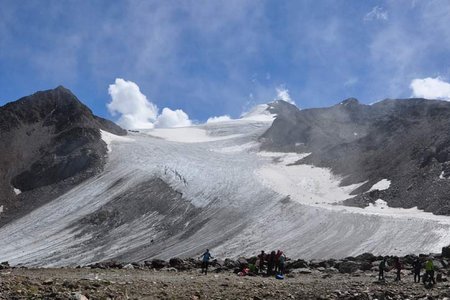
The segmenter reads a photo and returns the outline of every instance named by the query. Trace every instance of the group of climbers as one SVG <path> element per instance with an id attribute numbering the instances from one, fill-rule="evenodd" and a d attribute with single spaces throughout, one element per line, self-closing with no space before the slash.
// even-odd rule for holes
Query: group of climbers
<path id="1" fill-rule="evenodd" d="M 241 273 L 244 275 L 250 273 L 255 274 L 266 274 L 267 276 L 271 276 L 275 275 L 279 278 L 283 278 L 285 272 L 286 258 L 285 254 L 280 250 L 276 251 L 272 251 L 270 254 L 266 254 L 263 250 L 258 256 L 254 264 L 245 264 Z M 206 250 L 200 257 L 202 264 L 202 274 L 208 275 L 207 274 L 210 259 L 213 258 L 211 254 L 207 248 Z"/>
<path id="2" fill-rule="evenodd" d="M 255 265 L 257 268 L 258 274 L 264 274 L 264 269 L 266 269 L 266 276 L 278 275 L 283 276 L 285 272 L 286 255 L 280 250 L 276 251 L 278 252 L 273 251 L 272 250 L 270 254 L 266 254 L 263 250 L 258 256 Z M 267 268 L 264 267 L 267 266 Z"/>
<path id="3" fill-rule="evenodd" d="M 280 250 L 276 251 L 278 252 L 272 251 L 268 255 L 263 251 L 258 255 L 254 264 L 246 264 L 241 273 L 241 275 L 254 274 L 260 274 L 270 276 L 276 275 L 275 276 L 280 279 L 284 278 L 286 259 L 285 254 Z M 434 276 L 434 265 L 431 255 L 424 263 L 418 256 L 412 265 L 412 269 L 414 276 L 414 282 L 420 283 L 421 276 L 424 284 L 431 286 L 432 284 L 436 284 Z M 384 273 L 389 270 L 387 258 L 385 256 L 379 264 L 379 272 L 378 281 L 385 281 Z M 212 256 L 208 249 L 200 256 L 202 262 L 202 273 L 207 274 L 209 262 Z M 395 281 L 401 281 L 401 271 L 403 267 L 399 257 L 395 257 L 392 269 L 396 269 L 396 276 Z M 421 275 L 423 265 L 425 268 L 425 273 Z"/>
<path id="4" fill-rule="evenodd" d="M 412 269 L 414 276 L 414 283 L 420 283 L 421 277 L 424 284 L 431 285 L 436 283 L 434 276 L 434 266 L 433 261 L 431 256 L 424 262 L 420 258 L 416 258 L 412 265 Z M 379 265 L 379 278 L 378 276 L 379 281 L 385 281 L 384 272 L 389 270 L 387 263 L 387 259 L 385 256 Z M 402 265 L 399 258 L 395 256 L 394 261 L 393 269 L 397 270 L 396 271 L 396 276 L 395 281 L 401 281 L 401 275 Z M 422 269 L 425 266 L 425 273 L 421 276 Z"/>

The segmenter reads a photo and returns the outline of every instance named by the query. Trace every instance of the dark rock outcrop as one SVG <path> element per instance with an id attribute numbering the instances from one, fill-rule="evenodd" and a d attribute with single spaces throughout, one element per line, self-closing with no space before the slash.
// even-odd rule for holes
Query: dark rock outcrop
<path id="1" fill-rule="evenodd" d="M 361 104 L 355 99 L 348 99 L 332 107 L 300 110 L 292 106 L 289 113 L 280 112 L 272 125 L 260 138 L 263 150 L 292 152 L 311 152 L 312 154 L 298 162 L 329 168 L 343 178 L 342 185 L 367 182 L 352 192 L 356 197 L 347 200 L 344 204 L 364 207 L 380 198 L 388 202 L 388 206 L 410 208 L 416 206 L 420 209 L 438 214 L 450 215 L 450 133 L 450 103 L 445 101 L 418 99 L 394 100 L 386 100 L 370 105 Z M 391 181 L 390 189 L 381 191 L 368 191 L 372 186 L 383 178 Z"/>
<path id="2" fill-rule="evenodd" d="M 91 110 L 81 103 L 73 93 L 60 85 L 55 89 L 36 93 L 0 107 L 0 159 L 0 202 L 4 211 L 0 219 L 0 226 L 48 202 L 82 181 L 100 172 L 103 168 L 107 151 L 106 145 L 101 138 L 100 129 L 119 135 L 125 135 L 126 131 L 110 121 L 94 116 Z"/>

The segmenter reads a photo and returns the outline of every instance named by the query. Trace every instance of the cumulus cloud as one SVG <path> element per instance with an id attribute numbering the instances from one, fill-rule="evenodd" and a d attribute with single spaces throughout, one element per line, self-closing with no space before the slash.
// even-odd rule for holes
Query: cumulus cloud
<path id="1" fill-rule="evenodd" d="M 118 124 L 126 128 L 131 129 L 139 128 L 144 129 L 153 128 L 157 118 L 158 110 L 157 106 L 150 102 L 144 94 L 142 94 L 137 84 L 131 81 L 127 81 L 120 78 L 116 78 L 115 83 L 110 85 L 108 91 L 111 97 L 112 101 L 107 104 L 108 109 L 113 116 L 119 114 L 120 116 Z"/>
<path id="2" fill-rule="evenodd" d="M 183 127 L 192 125 L 192 123 L 187 114 L 183 111 L 179 109 L 173 110 L 169 108 L 164 108 L 161 113 L 157 118 L 155 125 L 157 127 Z"/>
<path id="3" fill-rule="evenodd" d="M 365 15 L 364 20 L 365 21 L 382 20 L 388 20 L 388 15 L 387 11 L 382 8 L 383 7 L 375 6 L 370 12 Z"/>
<path id="4" fill-rule="evenodd" d="M 291 104 L 295 105 L 295 103 L 291 98 L 289 92 L 289 90 L 282 86 L 276 88 L 277 96 L 275 100 L 283 100 Z"/>
<path id="5" fill-rule="evenodd" d="M 413 92 L 413 96 L 416 97 L 431 99 L 435 99 L 450 100 L 450 83 L 444 81 L 439 77 L 433 78 L 430 77 L 422 79 L 415 79 L 411 81 L 410 87 Z"/>
<path id="6" fill-rule="evenodd" d="M 208 118 L 207 122 L 206 122 L 207 124 L 212 123 L 222 122 L 226 121 L 230 121 L 231 119 L 232 118 L 228 115 L 224 115 L 222 116 L 217 116 Z"/>
<path id="7" fill-rule="evenodd" d="M 156 127 L 178 127 L 191 125 L 188 115 L 184 111 L 177 109 L 175 111 L 165 107 L 159 115 L 157 106 L 147 99 L 147 97 L 140 91 L 139 87 L 136 83 L 119 78 L 116 78 L 115 83 L 110 85 L 108 91 L 112 100 L 107 106 L 108 110 L 113 116 L 120 115 L 117 123 L 121 126 L 128 129 L 150 129 Z"/>

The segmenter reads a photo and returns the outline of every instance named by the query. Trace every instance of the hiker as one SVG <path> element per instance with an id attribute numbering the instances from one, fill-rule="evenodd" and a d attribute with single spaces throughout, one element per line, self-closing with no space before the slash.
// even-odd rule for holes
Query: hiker
<path id="1" fill-rule="evenodd" d="M 278 274 L 283 275 L 284 275 L 285 271 L 285 267 L 286 257 L 283 252 L 282 254 L 281 252 L 281 254 L 278 260 Z"/>
<path id="2" fill-rule="evenodd" d="M 202 274 L 205 273 L 203 274 L 207 275 L 207 273 L 209 262 L 210 259 L 213 258 L 209 251 L 209 249 L 206 249 L 206 252 L 199 257 L 202 259 Z"/>
<path id="3" fill-rule="evenodd" d="M 265 256 L 266 256 L 264 251 L 262 250 L 260 255 L 258 255 L 258 263 L 257 265 L 259 269 L 259 273 L 262 273 L 263 271 Z"/>
<path id="4" fill-rule="evenodd" d="M 420 258 L 416 258 L 416 259 L 413 264 L 414 281 L 416 284 L 416 282 L 420 283 L 420 276 L 422 265 Z M 416 280 L 417 278 L 417 282 Z"/>
<path id="5" fill-rule="evenodd" d="M 283 252 L 279 250 L 277 250 L 275 257 L 275 274 L 278 274 L 279 270 L 279 262 L 280 258 L 283 254 Z"/>
<path id="6" fill-rule="evenodd" d="M 381 262 L 380 261 L 379 268 L 379 275 L 378 279 L 379 281 L 383 281 L 385 280 L 384 276 L 384 272 L 386 268 L 386 260 L 387 260 L 385 256 Z"/>
<path id="7" fill-rule="evenodd" d="M 270 276 L 274 273 L 273 272 L 275 265 L 275 259 L 276 255 L 275 251 L 272 251 L 269 256 L 268 258 L 268 262 L 267 275 Z"/>
<path id="8" fill-rule="evenodd" d="M 424 280 L 426 284 L 426 280 L 432 281 L 434 285 L 436 282 L 434 278 L 434 266 L 433 261 L 431 257 L 430 256 L 426 262 L 425 267 L 425 273 L 426 279 Z"/>
<path id="9" fill-rule="evenodd" d="M 401 263 L 399 257 L 395 257 L 394 268 L 395 266 L 396 272 L 396 277 L 395 281 L 399 281 L 401 280 L 400 276 L 402 265 L 401 267 Z"/>

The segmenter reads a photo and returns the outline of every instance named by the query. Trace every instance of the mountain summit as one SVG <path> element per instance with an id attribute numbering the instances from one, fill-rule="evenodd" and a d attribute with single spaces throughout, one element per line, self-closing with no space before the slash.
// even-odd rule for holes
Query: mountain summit
<path id="1" fill-rule="evenodd" d="M 69 90 L 59 85 L 57 88 L 36 93 L 0 107 L 0 137 L 2 141 L 0 145 L 0 174 L 0 204 L 4 206 L 0 224 L 7 222 L 50 201 L 60 194 L 89 177 L 101 171 L 105 162 L 106 151 L 106 145 L 101 139 L 100 129 L 120 135 L 126 134 L 126 131 L 109 121 L 93 115 L 91 110 L 79 101 L 77 97 Z"/>

